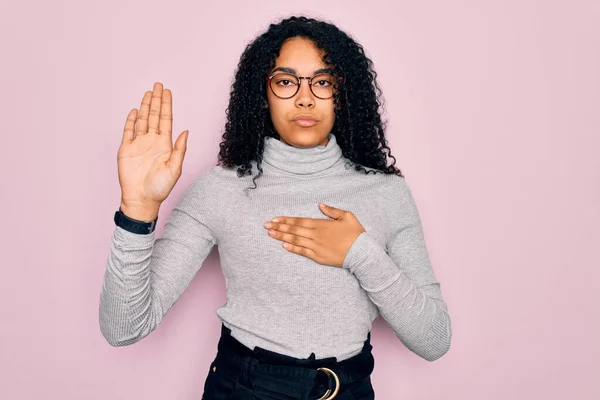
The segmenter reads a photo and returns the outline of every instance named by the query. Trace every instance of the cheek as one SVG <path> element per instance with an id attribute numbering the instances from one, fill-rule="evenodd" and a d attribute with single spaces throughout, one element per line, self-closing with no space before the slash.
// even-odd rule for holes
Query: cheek
<path id="1" fill-rule="evenodd" d="M 276 104 L 278 103 L 276 102 L 269 104 L 269 113 L 274 124 L 276 124 L 283 119 L 283 111 L 280 104 Z"/>
<path id="2" fill-rule="evenodd" d="M 329 124 L 333 125 L 335 118 L 334 106 L 333 103 L 331 103 L 326 105 L 322 108 L 322 112 L 323 120 L 328 122 Z"/>
<path id="3" fill-rule="evenodd" d="M 274 124 L 280 123 L 281 124 L 286 121 L 286 116 L 293 112 L 293 110 L 289 110 L 291 106 L 293 109 L 293 103 L 290 105 L 283 101 L 271 100 L 270 97 L 268 101 L 269 107 L 269 113 Z"/>

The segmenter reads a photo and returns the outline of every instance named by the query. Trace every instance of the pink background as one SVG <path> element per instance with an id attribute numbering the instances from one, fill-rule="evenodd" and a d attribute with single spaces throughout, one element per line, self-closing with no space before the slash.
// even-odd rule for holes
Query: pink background
<path id="1" fill-rule="evenodd" d="M 414 193 L 422 218 L 432 261 L 453 320 L 453 344 L 448 354 L 432 364 L 407 351 L 381 319 L 375 322 L 373 338 L 376 367 L 372 378 L 379 399 L 600 399 L 599 337 L 600 203 L 600 1 L 372 1 L 350 3 L 346 1 L 261 2 L 121 1 L 85 2 L 71 1 L 2 3 L 0 7 L 2 155 L 0 161 L 3 218 L 0 293 L 0 399 L 102 399 L 199 400 L 209 363 L 215 355 L 219 324 L 214 310 L 226 300 L 217 251 L 212 253 L 186 292 L 151 335 L 130 347 L 113 348 L 103 339 L 98 326 L 99 295 L 120 195 L 115 157 L 127 113 L 158 80 L 174 92 L 175 136 L 189 128 L 189 145 L 182 177 L 161 210 L 158 236 L 177 198 L 192 179 L 215 163 L 233 71 L 244 46 L 276 18 L 299 12 L 331 20 L 358 39 L 374 61 L 385 96 L 391 148 Z"/>

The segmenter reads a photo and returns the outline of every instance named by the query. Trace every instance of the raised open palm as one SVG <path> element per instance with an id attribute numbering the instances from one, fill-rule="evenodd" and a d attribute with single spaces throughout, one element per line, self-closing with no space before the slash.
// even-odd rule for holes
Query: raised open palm
<path id="1" fill-rule="evenodd" d="M 181 133 L 173 146 L 172 137 L 172 95 L 170 90 L 164 89 L 162 83 L 156 82 L 152 91 L 145 92 L 139 111 L 135 109 L 131 110 L 127 118 L 120 147 L 117 156 L 119 181 L 122 193 L 121 202 L 122 206 L 132 209 L 145 209 L 159 208 L 161 203 L 166 199 L 181 175 L 184 156 L 187 148 L 188 130 Z"/>

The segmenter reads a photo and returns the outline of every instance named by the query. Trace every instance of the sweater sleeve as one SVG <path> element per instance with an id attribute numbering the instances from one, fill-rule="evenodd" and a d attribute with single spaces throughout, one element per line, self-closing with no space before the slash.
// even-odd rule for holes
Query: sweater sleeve
<path id="1" fill-rule="evenodd" d="M 209 211 L 209 191 L 215 189 L 208 187 L 206 173 L 197 178 L 186 190 L 172 211 L 161 237 L 155 239 L 155 232 L 148 234 L 135 234 L 116 226 L 113 234 L 100 296 L 99 315 L 100 329 L 107 342 L 113 346 L 126 346 L 140 341 L 156 328 L 164 316 L 186 289 L 217 241 L 210 228 Z"/>
<path id="2" fill-rule="evenodd" d="M 394 196 L 397 201 L 396 211 L 392 210 L 393 226 L 387 242 L 387 251 L 367 232 L 361 233 L 352 245 L 343 261 L 343 267 L 349 269 L 356 277 L 387 323 L 399 339 L 409 350 L 428 361 L 433 361 L 440 358 L 449 350 L 451 342 L 451 322 L 445 302 L 430 262 L 420 218 L 413 197 L 403 177 L 399 181 L 399 196 Z"/>

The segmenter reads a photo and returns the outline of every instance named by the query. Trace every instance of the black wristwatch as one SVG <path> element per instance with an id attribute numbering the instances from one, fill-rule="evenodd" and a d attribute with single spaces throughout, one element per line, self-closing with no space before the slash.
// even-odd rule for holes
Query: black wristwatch
<path id="1" fill-rule="evenodd" d="M 158 219 L 158 215 L 155 220 L 150 222 L 142 221 L 134 219 L 128 217 L 122 212 L 119 206 L 119 210 L 115 212 L 114 219 L 115 224 L 123 229 L 133 233 L 142 234 L 148 234 L 152 233 L 155 229 L 156 223 Z"/>

